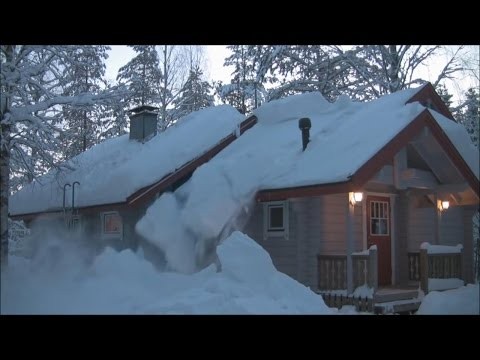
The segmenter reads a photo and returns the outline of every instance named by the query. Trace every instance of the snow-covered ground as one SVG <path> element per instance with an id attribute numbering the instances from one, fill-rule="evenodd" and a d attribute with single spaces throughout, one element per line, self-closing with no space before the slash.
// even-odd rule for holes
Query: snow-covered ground
<path id="1" fill-rule="evenodd" d="M 429 292 L 422 301 L 422 303 L 417 313 L 421 315 L 440 314 L 456 315 L 457 314 L 473 314 L 480 315 L 480 308 L 479 295 L 480 291 L 479 284 L 474 285 L 470 284 L 457 289 L 440 292 L 436 291 Z"/>
<path id="2" fill-rule="evenodd" d="M 11 257 L 8 270 L 2 274 L 1 286 L 1 314 L 326 314 L 337 313 L 325 305 L 321 297 L 306 287 L 275 269 L 269 255 L 254 241 L 240 232 L 235 232 L 218 247 L 217 251 L 222 264 L 222 271 L 218 273 L 213 265 L 200 272 L 190 275 L 168 272 L 159 272 L 139 254 L 126 250 L 119 253 L 108 248 L 89 265 L 83 263 L 75 246 L 59 246 L 59 241 L 51 242 L 45 251 L 32 261 L 17 257 Z"/>

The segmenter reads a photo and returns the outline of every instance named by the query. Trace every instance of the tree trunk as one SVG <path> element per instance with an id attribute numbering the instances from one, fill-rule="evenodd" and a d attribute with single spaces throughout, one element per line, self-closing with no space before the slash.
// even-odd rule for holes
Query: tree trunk
<path id="1" fill-rule="evenodd" d="M 161 95 L 162 97 L 161 123 L 162 131 L 164 131 L 167 127 L 167 113 L 166 109 L 167 105 L 167 94 L 168 80 L 169 72 L 167 66 L 167 45 L 164 45 L 163 56 L 163 83 L 164 81 L 163 91 Z"/>
<path id="2" fill-rule="evenodd" d="M 8 142 L 10 137 L 10 126 L 2 123 L 1 126 L 2 144 L 0 152 L 0 203 L 1 233 L 0 240 L 1 246 L 0 265 L 3 270 L 8 264 L 8 241 L 9 237 L 8 220 L 9 185 L 10 161 L 10 151 Z M 4 116 L 2 116 L 3 121 Z"/>
<path id="3" fill-rule="evenodd" d="M 396 45 L 389 45 L 389 53 L 390 57 L 389 62 L 390 67 L 389 72 L 390 72 L 389 77 L 390 77 L 389 81 L 390 87 L 390 93 L 393 93 L 400 90 L 400 86 L 399 71 L 400 61 Z"/>
<path id="4" fill-rule="evenodd" d="M 9 186 L 10 162 L 10 147 L 11 125 L 9 121 L 9 118 L 11 106 L 11 95 L 12 89 L 10 85 L 6 85 L 4 89 L 2 85 L 2 91 L 5 91 L 4 95 L 5 99 L 1 109 L 0 135 L 0 230 L 0 267 L 2 271 L 8 264 L 8 241 L 9 237 L 8 218 Z M 4 49 L 6 64 L 12 64 L 14 59 L 14 46 L 8 44 Z"/>

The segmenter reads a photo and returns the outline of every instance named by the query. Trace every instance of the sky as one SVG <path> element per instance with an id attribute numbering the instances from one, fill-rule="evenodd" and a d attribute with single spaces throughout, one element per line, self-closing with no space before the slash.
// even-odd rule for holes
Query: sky
<path id="1" fill-rule="evenodd" d="M 222 81 L 227 84 L 230 80 L 230 75 L 234 67 L 223 67 L 224 60 L 230 53 L 226 46 L 218 45 L 205 45 L 207 61 L 209 67 L 205 73 L 209 75 L 209 80 Z M 134 55 L 134 51 L 130 48 L 126 46 L 112 45 L 107 62 L 106 74 L 108 79 L 115 80 L 119 68 L 127 63 Z M 441 55 L 423 66 L 419 67 L 419 75 L 429 81 L 434 82 L 437 76 L 440 72 L 457 46 L 449 46 L 447 54 Z M 478 86 L 478 80 L 457 73 L 455 82 L 447 80 L 446 84 L 449 91 L 453 96 L 453 101 L 458 102 L 465 90 L 473 86 Z M 477 51 L 477 47 L 471 46 L 471 48 L 478 53 L 475 56 L 478 61 L 480 47 Z"/>
<path id="2" fill-rule="evenodd" d="M 206 50 L 207 61 L 209 65 L 208 73 L 210 74 L 210 80 L 221 80 L 224 82 L 229 82 L 230 76 L 233 69 L 230 67 L 223 67 L 224 59 L 228 56 L 230 52 L 225 46 L 217 45 L 208 45 L 210 46 L 205 46 Z M 130 48 L 126 46 L 112 45 L 112 49 L 109 53 L 109 57 L 107 60 L 106 74 L 108 79 L 115 80 L 119 68 L 127 63 L 134 55 L 134 51 Z"/>

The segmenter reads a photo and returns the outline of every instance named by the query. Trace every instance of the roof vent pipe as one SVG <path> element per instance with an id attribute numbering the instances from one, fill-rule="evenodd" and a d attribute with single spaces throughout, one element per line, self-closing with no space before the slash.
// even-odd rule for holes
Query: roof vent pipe
<path id="1" fill-rule="evenodd" d="M 306 149 L 307 145 L 310 140 L 309 138 L 310 134 L 311 122 L 309 118 L 301 118 L 299 121 L 299 127 L 302 132 L 302 139 L 303 151 Z"/>

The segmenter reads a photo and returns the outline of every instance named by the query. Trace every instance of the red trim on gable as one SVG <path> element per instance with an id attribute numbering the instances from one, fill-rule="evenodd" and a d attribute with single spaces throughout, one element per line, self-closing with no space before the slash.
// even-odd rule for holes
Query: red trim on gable
<path id="1" fill-rule="evenodd" d="M 389 142 L 372 157 L 358 169 L 352 177 L 351 180 L 357 187 L 361 187 L 385 165 L 389 163 L 400 150 L 407 145 L 408 141 L 418 134 L 425 125 L 425 119 L 427 114 L 430 115 L 429 111 L 425 109 L 411 122 L 402 130 Z"/>
<path id="2" fill-rule="evenodd" d="M 433 135 L 445 151 L 452 161 L 457 168 L 467 181 L 469 185 L 472 189 L 478 198 L 480 199 L 480 182 L 470 168 L 448 137 L 441 127 L 436 121 L 431 113 L 428 110 L 428 115 L 425 120 L 427 125 L 431 130 Z"/>
<path id="3" fill-rule="evenodd" d="M 426 107 L 427 107 L 429 100 L 431 101 L 436 108 L 437 111 L 446 117 L 454 121 L 455 121 L 454 117 L 446 105 L 436 91 L 431 83 L 427 82 L 422 89 L 417 92 L 413 97 L 409 99 L 406 103 L 410 103 L 418 101 L 419 102 Z"/>

